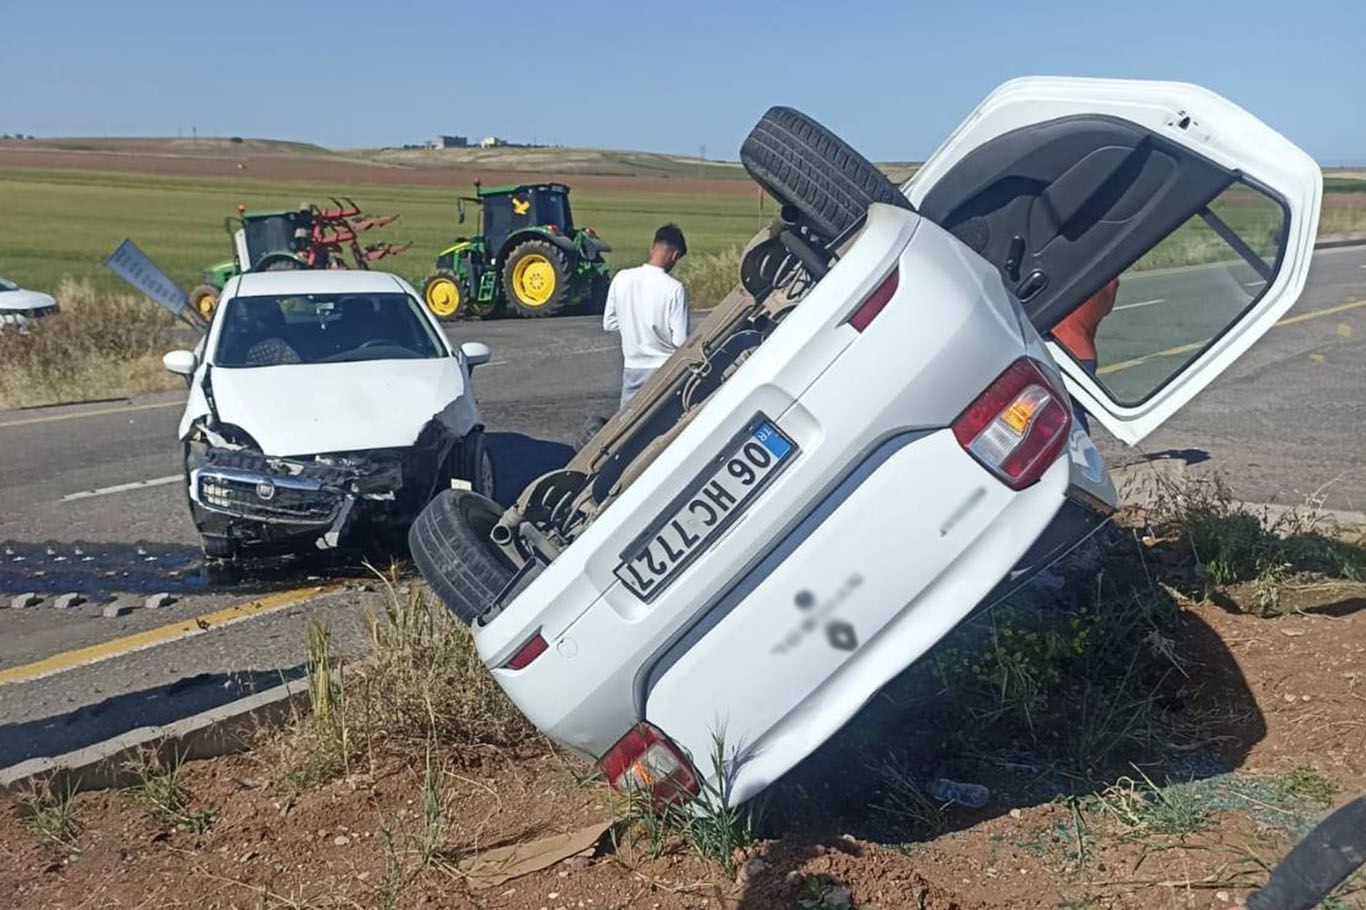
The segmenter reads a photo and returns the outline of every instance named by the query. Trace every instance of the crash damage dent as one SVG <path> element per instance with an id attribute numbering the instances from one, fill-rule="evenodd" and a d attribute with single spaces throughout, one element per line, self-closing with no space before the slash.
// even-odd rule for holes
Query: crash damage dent
<path id="1" fill-rule="evenodd" d="M 475 406 L 464 395 L 452 401 L 423 426 L 412 445 L 289 457 L 267 455 L 245 429 L 216 420 L 211 383 L 206 381 L 197 412 L 186 421 L 185 443 L 188 492 L 201 533 L 228 538 L 242 545 L 266 545 L 313 535 L 319 549 L 335 548 L 359 526 L 390 528 L 405 525 L 450 477 L 455 452 L 470 433 L 482 429 Z"/>

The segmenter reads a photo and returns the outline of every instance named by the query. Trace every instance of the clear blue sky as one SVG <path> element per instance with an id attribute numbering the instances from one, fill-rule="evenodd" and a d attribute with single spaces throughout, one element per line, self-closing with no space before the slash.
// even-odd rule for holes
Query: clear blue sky
<path id="1" fill-rule="evenodd" d="M 794 104 L 823 120 L 871 157 L 884 160 L 923 158 L 992 86 L 1025 73 L 1187 79 L 1214 89 L 1262 117 L 1325 164 L 1366 163 L 1366 0 L 1247 0 L 1243 2 L 971 2 L 696 2 L 376 2 L 369 0 L 315 2 L 26 2 L 6 0 L 0 54 L 0 130 L 51 136 L 202 134 L 297 139 L 335 146 L 402 144 L 443 132 L 560 144 L 696 153 L 733 159 L 750 124 L 771 103 Z"/>

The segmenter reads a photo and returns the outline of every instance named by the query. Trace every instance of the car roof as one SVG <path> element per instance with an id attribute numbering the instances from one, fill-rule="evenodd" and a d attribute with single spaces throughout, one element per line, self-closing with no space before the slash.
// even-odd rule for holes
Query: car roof
<path id="1" fill-rule="evenodd" d="M 240 275 L 235 296 L 260 296 L 313 294 L 402 292 L 402 286 L 398 278 L 391 273 L 365 270 L 330 269 L 326 270 L 298 270 L 255 272 Z"/>

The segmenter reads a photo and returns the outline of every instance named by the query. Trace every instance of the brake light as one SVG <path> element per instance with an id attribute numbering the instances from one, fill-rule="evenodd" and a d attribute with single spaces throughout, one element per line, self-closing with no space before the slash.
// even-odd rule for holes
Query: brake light
<path id="1" fill-rule="evenodd" d="M 548 649 L 548 644 L 539 631 L 519 648 L 504 665 L 505 669 L 522 670 Z"/>
<path id="2" fill-rule="evenodd" d="M 1012 364 L 953 422 L 953 429 L 959 444 L 1012 489 L 1019 490 L 1034 484 L 1062 450 L 1069 436 L 1072 414 L 1067 398 L 1055 388 L 1036 362 L 1028 358 L 1021 358 Z"/>
<path id="3" fill-rule="evenodd" d="M 850 316 L 847 321 L 853 328 L 861 333 L 885 307 L 897 290 L 899 282 L 899 268 L 894 268 L 890 274 L 870 293 Z"/>
<path id="4" fill-rule="evenodd" d="M 657 728 L 642 722 L 634 727 L 604 755 L 599 764 L 610 784 L 617 789 L 627 791 L 649 792 L 653 800 L 662 803 L 684 803 L 698 794 L 699 782 L 690 760 Z"/>

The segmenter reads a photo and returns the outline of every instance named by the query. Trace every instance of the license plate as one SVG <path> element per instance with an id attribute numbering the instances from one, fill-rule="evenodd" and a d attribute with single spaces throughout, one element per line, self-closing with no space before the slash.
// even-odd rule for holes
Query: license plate
<path id="1" fill-rule="evenodd" d="M 678 574 L 736 519 L 771 478 L 775 476 L 797 451 L 797 446 L 769 421 L 760 416 L 721 454 L 660 517 L 621 554 L 622 562 L 615 568 L 615 574 L 632 593 L 647 603 L 664 590 Z"/>

